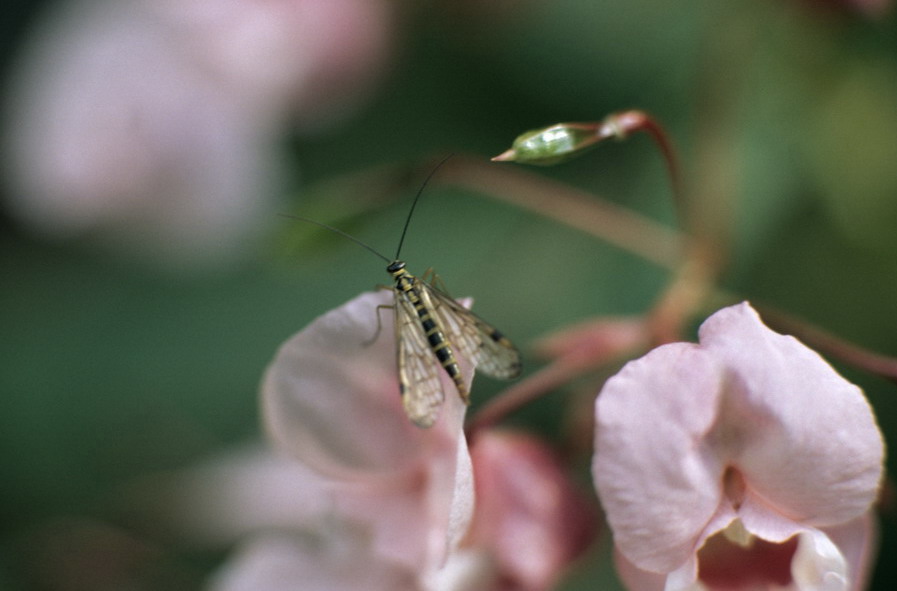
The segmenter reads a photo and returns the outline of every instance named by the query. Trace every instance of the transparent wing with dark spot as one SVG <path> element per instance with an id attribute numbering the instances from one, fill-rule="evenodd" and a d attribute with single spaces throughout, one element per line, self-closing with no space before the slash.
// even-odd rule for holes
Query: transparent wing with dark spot
<path id="1" fill-rule="evenodd" d="M 403 293 L 396 291 L 395 298 L 396 330 L 398 370 L 404 409 L 410 420 L 420 427 L 430 427 L 435 421 L 445 396 L 440 375 L 441 367 L 429 346 L 413 305 Z"/>
<path id="2" fill-rule="evenodd" d="M 519 375 L 522 367 L 520 354 L 516 347 L 499 331 L 444 293 L 430 285 L 422 283 L 429 295 L 446 335 L 447 340 L 454 346 L 456 352 L 476 363 L 476 369 L 490 376 L 501 379 L 512 379 Z"/>

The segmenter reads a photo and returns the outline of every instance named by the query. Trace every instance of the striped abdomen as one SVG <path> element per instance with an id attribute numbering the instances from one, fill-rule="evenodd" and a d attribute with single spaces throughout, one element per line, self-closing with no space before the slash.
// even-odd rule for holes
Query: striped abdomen
<path id="1" fill-rule="evenodd" d="M 454 382 L 459 395 L 465 403 L 469 403 L 469 393 L 466 387 L 453 350 L 438 322 L 422 296 L 420 290 L 416 285 L 417 279 L 404 269 L 404 263 L 399 264 L 393 263 L 388 269 L 395 281 L 395 288 L 404 295 L 413 306 L 428 344 L 431 350 L 441 365 Z"/>

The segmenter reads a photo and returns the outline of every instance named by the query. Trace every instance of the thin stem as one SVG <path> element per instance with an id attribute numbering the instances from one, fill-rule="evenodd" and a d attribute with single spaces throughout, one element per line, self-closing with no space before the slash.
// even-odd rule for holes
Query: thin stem
<path id="1" fill-rule="evenodd" d="M 545 395 L 570 380 L 570 368 L 563 364 L 551 364 L 541 369 L 532 375 L 510 387 L 484 405 L 476 414 L 466 427 L 466 431 L 469 437 L 473 437 L 480 430 L 491 427 L 510 414 Z"/>
<path id="2" fill-rule="evenodd" d="M 647 113 L 637 110 L 632 110 L 611 115 L 606 118 L 601 127 L 600 134 L 602 138 L 616 137 L 622 139 L 635 132 L 643 131 L 649 134 L 657 145 L 664 159 L 670 179 L 674 205 L 680 224 L 685 224 L 689 219 L 686 200 L 682 186 L 681 175 L 675 150 L 671 140 L 663 126 Z"/>
<path id="3" fill-rule="evenodd" d="M 651 319 L 651 333 L 656 342 L 676 341 L 683 322 L 699 309 L 708 305 L 728 305 L 741 299 L 713 285 L 714 267 L 703 257 L 690 253 L 684 266 L 680 253 L 686 241 L 681 234 L 647 218 L 583 192 L 521 170 L 495 167 L 467 158 L 460 158 L 442 175 L 443 181 L 471 189 L 581 230 L 662 267 L 677 271 L 677 278 L 656 307 Z M 859 369 L 897 382 L 897 358 L 877 354 L 783 313 L 764 306 L 756 306 L 771 325 L 800 338 L 808 345 Z M 554 363 L 543 368 L 525 380 L 509 388 L 485 405 L 470 422 L 467 431 L 471 434 L 497 423 L 510 414 L 570 381 L 572 372 L 568 364 Z M 644 125 L 667 154 L 668 145 L 662 130 L 636 117 L 629 126 Z M 666 159 L 681 203 L 677 168 L 672 159 Z M 583 373 L 583 367 L 575 375 Z"/>
<path id="4" fill-rule="evenodd" d="M 517 168 L 512 169 L 488 164 L 473 159 L 457 157 L 439 177 L 444 183 L 451 183 L 468 188 L 575 228 L 665 268 L 674 269 L 679 265 L 682 239 L 678 232 L 637 213 L 598 198 L 587 192 L 574 189 Z"/>
<path id="5" fill-rule="evenodd" d="M 690 320 L 713 292 L 713 286 L 709 270 L 701 258 L 690 257 L 688 261 L 679 267 L 664 291 L 656 301 L 648 313 L 648 323 L 652 346 L 658 346 L 664 344 L 683 340 L 684 329 Z"/>

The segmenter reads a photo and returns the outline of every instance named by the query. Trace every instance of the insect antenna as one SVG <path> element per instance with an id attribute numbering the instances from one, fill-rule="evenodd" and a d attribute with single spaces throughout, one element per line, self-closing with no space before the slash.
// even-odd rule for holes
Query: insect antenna
<path id="1" fill-rule="evenodd" d="M 392 262 L 390 259 L 383 255 L 372 247 L 351 235 L 339 229 L 324 223 L 305 217 L 295 215 L 281 214 L 284 217 L 306 222 L 318 226 L 336 233 L 354 242 L 374 254 L 388 263 Z"/>
<path id="2" fill-rule="evenodd" d="M 437 164 L 428 175 L 417 192 L 408 215 L 405 222 L 398 246 L 395 259 L 390 259 L 376 250 L 372 247 L 351 235 L 337 228 L 315 220 L 301 216 L 286 214 L 279 214 L 283 217 L 298 220 L 312 224 L 336 233 L 348 239 L 362 247 L 388 263 L 398 259 L 413 213 L 419 199 L 428 183 L 435 174 L 444 163 L 454 155 L 452 153 Z"/>
<path id="3" fill-rule="evenodd" d="M 455 154 L 450 154 L 442 159 L 431 171 L 423 182 L 415 197 L 406 219 L 396 252 L 395 260 L 398 260 L 409 225 L 416 206 L 424 190 L 431 179 L 444 163 L 450 159 Z"/>

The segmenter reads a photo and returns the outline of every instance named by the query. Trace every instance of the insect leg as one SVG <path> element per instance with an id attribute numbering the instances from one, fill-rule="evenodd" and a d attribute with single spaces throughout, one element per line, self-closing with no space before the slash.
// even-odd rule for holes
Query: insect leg
<path id="1" fill-rule="evenodd" d="M 363 347 L 367 347 L 373 344 L 377 340 L 382 329 L 382 323 L 380 314 L 380 310 L 384 308 L 389 309 L 395 310 L 395 305 L 387 305 L 378 305 L 376 308 L 377 328 L 374 334 L 370 339 L 363 342 L 362 345 Z"/>
<path id="2" fill-rule="evenodd" d="M 448 296 L 448 291 L 442 279 L 431 266 L 425 271 L 421 277 L 423 281 L 428 283 Z"/>

